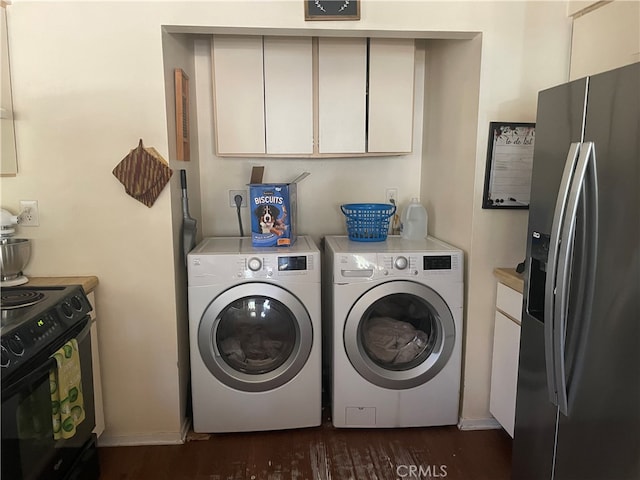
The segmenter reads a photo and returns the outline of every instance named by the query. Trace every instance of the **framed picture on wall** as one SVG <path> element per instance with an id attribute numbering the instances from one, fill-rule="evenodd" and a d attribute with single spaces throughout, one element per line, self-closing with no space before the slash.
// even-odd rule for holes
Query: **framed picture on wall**
<path id="1" fill-rule="evenodd" d="M 491 122 L 489 129 L 484 191 L 482 208 L 489 209 L 529 209 L 533 155 L 535 139 L 535 123 L 509 122 Z"/>
<path id="2" fill-rule="evenodd" d="M 189 116 L 189 78 L 183 70 L 179 68 L 174 68 L 175 95 L 176 137 L 176 159 L 182 161 L 190 161 L 190 150 L 189 139 L 190 135 Z"/>
<path id="3" fill-rule="evenodd" d="M 360 0 L 304 0 L 305 16 L 305 20 L 309 21 L 318 20 L 360 20 Z"/>

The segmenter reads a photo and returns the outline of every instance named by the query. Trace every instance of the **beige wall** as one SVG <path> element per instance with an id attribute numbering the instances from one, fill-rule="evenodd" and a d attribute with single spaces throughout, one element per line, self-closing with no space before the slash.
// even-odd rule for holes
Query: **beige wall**
<path id="1" fill-rule="evenodd" d="M 9 7 L 19 169 L 17 178 L 2 178 L 2 207 L 16 209 L 19 199 L 37 199 L 40 206 L 40 228 L 21 228 L 21 235 L 34 239 L 34 252 L 27 275 L 95 274 L 101 279 L 96 296 L 101 332 L 107 443 L 146 443 L 180 441 L 183 426 L 184 390 L 188 375 L 185 353 L 185 297 L 176 230 L 179 225 L 179 163 L 170 162 L 176 173 L 152 209 L 128 197 L 110 171 L 141 138 L 170 160 L 173 156 L 170 97 L 166 93 L 172 61 L 194 75 L 193 83 L 207 86 L 205 48 L 197 41 L 191 66 L 191 47 L 186 39 L 163 37 L 161 27 L 210 33 L 219 28 L 252 28 L 261 33 L 297 30 L 310 34 L 403 34 L 428 38 L 469 38 L 482 33 L 477 131 L 464 131 L 477 146 L 460 152 L 458 175 L 474 185 L 472 217 L 457 220 L 472 225 L 467 243 L 469 293 L 467 322 L 473 335 L 466 343 L 467 366 L 463 417 L 481 421 L 489 418 L 487 364 L 490 360 L 491 310 L 494 289 L 490 269 L 494 265 L 512 264 L 524 254 L 525 213 L 490 212 L 479 210 L 488 121 L 534 119 L 536 91 L 566 80 L 570 32 L 564 4 L 557 2 L 363 2 L 360 22 L 305 22 L 301 1 L 99 2 L 34 2 L 23 0 Z M 420 179 L 429 178 L 429 162 L 422 163 L 420 147 L 411 157 L 356 160 L 268 161 L 266 180 L 288 179 L 304 169 L 313 173 L 301 186 L 301 228 L 315 235 L 344 231 L 339 212 L 324 214 L 322 225 L 313 224 L 311 212 L 318 194 L 329 197 L 329 205 L 380 198 L 386 186 L 397 186 L 403 199 L 420 190 Z M 234 234 L 233 209 L 212 206 L 227 203 L 227 190 L 244 185 L 254 160 L 226 160 L 214 158 L 210 144 L 210 101 L 205 90 L 196 87 L 197 125 L 192 144 L 200 157 L 187 164 L 193 216 L 198 216 L 204 234 Z M 429 206 L 444 201 L 423 190 L 423 202 Z M 452 184 L 453 196 L 459 186 Z"/>
<path id="2" fill-rule="evenodd" d="M 171 181 L 171 218 L 174 252 L 173 258 L 176 302 L 175 308 L 177 352 L 171 352 L 177 356 L 177 372 L 173 374 L 178 382 L 175 399 L 178 403 L 178 408 L 175 412 L 179 421 L 186 417 L 189 373 L 188 320 L 186 278 L 186 267 L 183 255 L 179 253 L 182 245 L 181 230 L 183 218 L 180 176 L 180 170 L 184 169 L 186 173 L 189 213 L 193 218 L 200 218 L 199 157 L 199 150 L 195 148 L 190 153 L 189 162 L 172 160 L 170 164 L 175 172 Z M 168 147 L 168 152 L 176 152 L 176 142 L 175 98 L 174 91 L 175 84 L 174 69 L 179 68 L 183 70 L 189 79 L 189 87 L 196 74 L 195 68 L 193 40 L 192 35 L 171 34 L 163 33 L 162 37 L 166 99 Z M 196 111 L 197 102 L 194 91 L 190 88 L 190 107 L 189 116 L 191 144 L 196 145 L 198 140 L 198 125 Z M 111 443 L 122 443 L 119 438 L 114 438 Z M 188 426 L 183 423 L 183 430 Z"/>

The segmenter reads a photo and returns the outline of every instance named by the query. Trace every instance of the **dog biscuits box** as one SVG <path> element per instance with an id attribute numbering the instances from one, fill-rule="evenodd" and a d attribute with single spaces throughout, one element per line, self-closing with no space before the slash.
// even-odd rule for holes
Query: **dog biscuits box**
<path id="1" fill-rule="evenodd" d="M 294 244 L 296 238 L 297 222 L 297 183 L 308 176 L 308 172 L 303 173 L 290 183 L 261 183 L 261 171 L 257 176 L 252 175 L 252 183 L 249 184 L 250 190 L 252 245 L 256 247 L 290 246 Z"/>
<path id="2" fill-rule="evenodd" d="M 295 242 L 295 221 L 297 197 L 296 184 L 264 184 L 250 185 L 250 197 L 252 213 L 251 221 L 252 231 L 252 245 L 256 247 L 289 246 Z"/>

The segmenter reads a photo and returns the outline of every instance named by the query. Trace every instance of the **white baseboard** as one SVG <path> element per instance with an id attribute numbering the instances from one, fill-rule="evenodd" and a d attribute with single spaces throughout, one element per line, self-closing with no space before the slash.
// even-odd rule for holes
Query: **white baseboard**
<path id="1" fill-rule="evenodd" d="M 162 432 L 147 434 L 115 435 L 110 435 L 107 429 L 98 439 L 98 447 L 132 446 L 151 445 L 164 445 L 181 444 L 185 443 L 186 436 L 191 426 L 191 419 L 186 417 L 183 421 L 180 432 Z"/>
<path id="2" fill-rule="evenodd" d="M 471 419 L 459 418 L 458 428 L 461 430 L 481 430 L 498 429 L 503 428 L 497 420 L 493 418 L 479 419 Z"/>

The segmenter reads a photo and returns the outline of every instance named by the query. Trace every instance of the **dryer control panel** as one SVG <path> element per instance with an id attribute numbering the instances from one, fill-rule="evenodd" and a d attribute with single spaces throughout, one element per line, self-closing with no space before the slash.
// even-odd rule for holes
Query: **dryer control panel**
<path id="1" fill-rule="evenodd" d="M 238 258 L 238 268 L 236 272 L 236 276 L 243 279 L 262 278 L 274 278 L 293 275 L 304 276 L 315 275 L 316 261 L 313 255 L 252 255 Z"/>
<path id="2" fill-rule="evenodd" d="M 433 279 L 438 278 L 444 280 L 444 278 L 453 279 L 457 281 L 462 281 L 463 276 L 462 267 L 462 253 L 449 254 L 441 253 L 434 254 L 430 253 L 418 252 L 404 253 L 384 253 L 378 254 L 378 262 L 382 269 L 380 272 L 384 277 L 395 278 L 417 279 L 427 277 Z"/>
<path id="3" fill-rule="evenodd" d="M 399 237 L 389 236 L 385 242 L 352 242 L 345 236 L 326 236 L 325 243 L 328 260 L 332 265 L 333 281 L 339 283 L 365 282 L 374 280 L 381 281 L 398 279 L 433 282 L 463 282 L 464 255 L 461 250 L 434 238 L 429 237 L 423 241 L 407 241 Z"/>
<path id="4" fill-rule="evenodd" d="M 391 275 L 395 277 L 410 276 L 415 276 L 419 274 L 420 259 L 418 255 L 404 254 L 393 255 L 379 254 L 379 261 L 384 268 L 383 275 Z"/>

